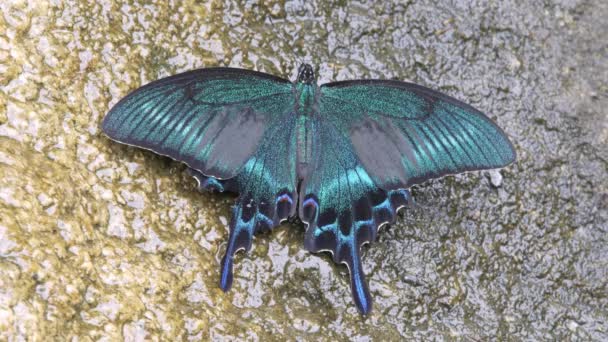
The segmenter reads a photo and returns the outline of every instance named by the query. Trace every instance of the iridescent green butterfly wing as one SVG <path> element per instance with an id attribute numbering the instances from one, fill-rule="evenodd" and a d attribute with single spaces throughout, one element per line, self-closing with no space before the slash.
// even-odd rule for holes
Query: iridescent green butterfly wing
<path id="1" fill-rule="evenodd" d="M 371 308 L 371 301 L 362 270 L 359 252 L 362 244 L 374 241 L 379 225 L 394 222 L 396 211 L 410 200 L 406 188 L 430 179 L 465 171 L 504 167 L 515 160 L 515 151 L 503 131 L 485 115 L 460 101 L 418 85 L 394 81 L 367 80 L 330 83 L 317 88 L 316 103 L 312 149 L 313 161 L 300 191 L 300 217 L 308 225 L 305 247 L 314 252 L 327 250 L 332 252 L 335 261 L 347 264 L 350 271 L 352 294 L 359 310 L 366 315 Z"/>
<path id="2" fill-rule="evenodd" d="M 225 290 L 230 288 L 232 281 L 232 256 L 240 249 L 250 250 L 253 235 L 256 231 L 272 228 L 295 213 L 296 185 L 296 141 L 293 132 L 295 122 L 293 84 L 289 81 L 263 73 L 231 68 L 212 68 L 192 71 L 155 81 L 132 92 L 113 107 L 103 121 L 103 130 L 113 140 L 147 149 L 185 163 L 192 169 L 202 188 L 239 193 L 230 225 L 230 236 L 226 254 L 222 262 L 221 287 Z"/>

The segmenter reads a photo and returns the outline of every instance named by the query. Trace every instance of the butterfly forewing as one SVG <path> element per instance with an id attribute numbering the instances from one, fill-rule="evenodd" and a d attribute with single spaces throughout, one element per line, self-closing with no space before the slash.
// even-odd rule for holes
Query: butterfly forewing
<path id="1" fill-rule="evenodd" d="M 292 85 L 289 81 L 265 74 L 245 70 L 228 68 L 212 68 L 191 71 L 156 81 L 134 91 L 115 105 L 104 119 L 103 130 L 111 138 L 120 142 L 145 148 L 183 162 L 207 175 L 222 178 L 233 178 L 257 150 L 270 122 L 293 109 Z"/>
<path id="2" fill-rule="evenodd" d="M 321 87 L 321 109 L 338 114 L 336 120 L 343 131 L 348 132 L 352 146 L 360 162 L 370 174 L 376 184 L 385 189 L 407 188 L 430 179 L 465 171 L 504 167 L 515 160 L 514 148 L 502 130 L 489 118 L 474 108 L 448 96 L 418 85 L 394 81 L 365 80 L 330 83 Z M 347 105 L 348 111 L 336 109 Z"/>

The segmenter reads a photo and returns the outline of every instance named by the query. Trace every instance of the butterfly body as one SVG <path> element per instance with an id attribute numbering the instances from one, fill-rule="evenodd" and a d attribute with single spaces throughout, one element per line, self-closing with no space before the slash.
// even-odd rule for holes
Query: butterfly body
<path id="1" fill-rule="evenodd" d="M 293 82 L 266 74 L 241 69 L 217 68 L 195 70 L 153 82 L 131 93 L 112 108 L 103 121 L 104 132 L 114 140 L 148 149 L 186 163 L 202 189 L 235 192 L 239 194 L 232 212 L 230 235 L 221 268 L 220 287 L 228 291 L 233 281 L 233 257 L 238 250 L 250 250 L 255 232 L 271 229 L 290 217 L 298 216 L 307 226 L 304 245 L 311 252 L 330 251 L 335 262 L 347 264 L 350 274 L 351 291 L 358 309 L 365 314 L 371 310 L 371 298 L 364 278 L 360 255 L 360 245 L 375 241 L 378 227 L 395 221 L 397 211 L 411 200 L 408 188 L 429 179 L 464 171 L 503 167 L 515 160 L 515 152 L 504 132 L 482 113 L 460 101 L 421 86 L 397 81 L 368 80 L 337 82 L 318 86 L 311 65 L 300 66 L 297 80 Z"/>

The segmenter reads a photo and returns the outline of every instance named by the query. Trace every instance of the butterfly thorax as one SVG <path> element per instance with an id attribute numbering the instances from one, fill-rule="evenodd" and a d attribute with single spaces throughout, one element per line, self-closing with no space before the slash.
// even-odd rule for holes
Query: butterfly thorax
<path id="1" fill-rule="evenodd" d="M 302 82 L 298 79 L 295 85 L 296 93 L 296 106 L 295 110 L 297 117 L 297 147 L 298 173 L 302 179 L 312 159 L 312 148 L 313 130 L 314 116 L 316 105 L 316 96 L 317 86 L 313 79 L 312 83 Z"/>

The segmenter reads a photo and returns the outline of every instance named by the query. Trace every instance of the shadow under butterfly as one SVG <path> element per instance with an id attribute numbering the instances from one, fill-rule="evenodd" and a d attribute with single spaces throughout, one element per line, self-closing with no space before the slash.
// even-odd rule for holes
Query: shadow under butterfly
<path id="1" fill-rule="evenodd" d="M 233 254 L 242 249 L 249 252 L 255 232 L 271 229 L 289 218 L 297 216 L 307 225 L 304 246 L 310 252 L 331 251 L 335 262 L 348 265 L 352 293 L 356 306 L 363 315 L 371 311 L 371 299 L 362 269 L 360 254 L 360 245 L 374 241 L 380 225 L 395 222 L 397 210 L 410 201 L 409 187 L 431 179 L 466 171 L 499 168 L 512 163 L 516 157 L 515 150 L 505 134 L 493 121 L 474 108 L 446 95 L 415 84 L 388 80 L 353 80 L 317 85 L 313 67 L 302 64 L 295 82 L 260 72 L 231 68 L 209 68 L 190 71 L 152 82 L 132 92 L 113 107 L 103 120 L 103 131 L 113 140 L 147 149 L 186 163 L 202 189 L 239 193 L 232 211 L 229 241 L 221 266 L 220 287 L 226 291 L 232 286 Z"/>

